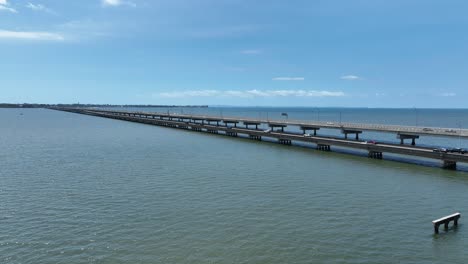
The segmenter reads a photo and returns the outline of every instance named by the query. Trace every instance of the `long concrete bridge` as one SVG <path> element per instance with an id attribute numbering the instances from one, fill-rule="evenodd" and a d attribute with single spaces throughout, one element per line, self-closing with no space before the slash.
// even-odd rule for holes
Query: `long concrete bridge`
<path id="1" fill-rule="evenodd" d="M 275 139 L 281 144 L 291 145 L 293 141 L 314 143 L 318 150 L 330 151 L 332 146 L 344 147 L 363 150 L 367 151 L 370 158 L 383 159 L 383 153 L 389 153 L 427 158 L 442 161 L 442 167 L 448 169 L 456 169 L 457 162 L 468 163 L 468 154 L 456 153 L 449 153 L 441 151 L 436 151 L 432 148 L 415 146 L 415 139 L 422 135 L 468 138 L 468 129 L 437 128 L 429 127 L 424 128 L 418 127 L 348 123 L 337 124 L 329 122 L 310 122 L 286 120 L 279 121 L 243 118 L 208 116 L 145 112 L 121 111 L 116 111 L 96 109 L 72 108 L 50 108 L 57 110 L 129 121 L 209 133 L 226 135 L 236 137 L 241 134 L 255 140 L 260 140 L 264 137 Z M 401 140 L 400 144 L 381 143 L 376 144 L 360 141 L 358 135 L 364 131 L 374 131 L 396 133 Z M 340 129 L 345 136 L 340 138 L 317 136 L 315 132 L 321 128 Z M 298 126 L 305 133 L 301 134 L 284 131 L 286 126 Z M 265 131 L 257 127 L 265 123 L 270 129 Z M 404 139 L 412 139 L 412 145 L 403 145 Z M 348 134 L 354 134 L 356 139 L 348 139 Z M 303 135 L 308 131 L 314 131 L 314 134 Z"/>

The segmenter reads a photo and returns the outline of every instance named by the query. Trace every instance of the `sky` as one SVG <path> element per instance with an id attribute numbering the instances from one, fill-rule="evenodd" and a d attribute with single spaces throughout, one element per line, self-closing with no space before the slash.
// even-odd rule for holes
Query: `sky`
<path id="1" fill-rule="evenodd" d="M 0 102 L 21 103 L 77 103 L 266 106 L 452 108 L 467 108 L 468 102 L 468 1 L 460 0 L 199 0 L 0 0 Z"/>

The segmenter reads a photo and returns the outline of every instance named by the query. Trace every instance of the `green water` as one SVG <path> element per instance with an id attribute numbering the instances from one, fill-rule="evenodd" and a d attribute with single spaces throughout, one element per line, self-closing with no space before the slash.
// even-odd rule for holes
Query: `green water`
<path id="1" fill-rule="evenodd" d="M 468 173 L 382 160 L 374 160 L 345 154 L 318 152 L 308 148 L 292 147 L 146 125 L 49 110 L 33 109 L 27 110 L 1 109 L 0 115 L 0 263 L 391 263 L 468 263 L 468 230 L 465 217 L 468 212 Z M 458 228 L 433 236 L 432 220 L 458 211 L 463 213 Z"/>

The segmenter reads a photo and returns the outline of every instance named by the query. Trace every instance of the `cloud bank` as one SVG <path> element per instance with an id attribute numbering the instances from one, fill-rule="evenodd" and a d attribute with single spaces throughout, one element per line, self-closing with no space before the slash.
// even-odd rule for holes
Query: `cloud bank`
<path id="1" fill-rule="evenodd" d="M 118 6 L 125 5 L 129 6 L 136 7 L 136 4 L 132 2 L 128 1 L 118 0 L 102 0 L 103 7 L 104 6 Z"/>
<path id="2" fill-rule="evenodd" d="M 34 4 L 30 2 L 28 2 L 25 7 L 30 9 L 34 11 L 43 12 L 52 13 L 50 14 L 55 14 L 55 12 L 45 6 L 41 4 Z"/>
<path id="3" fill-rule="evenodd" d="M 171 98 L 198 97 L 230 97 L 245 98 L 268 97 L 340 97 L 345 96 L 345 93 L 338 91 L 309 90 L 255 90 L 230 90 L 226 91 L 216 90 L 193 90 L 185 91 L 167 92 L 157 93 L 153 95 L 154 97 Z"/>
<path id="4" fill-rule="evenodd" d="M 29 31 L 16 31 L 0 30 L 0 39 L 13 39 L 32 40 L 53 41 L 63 41 L 64 39 L 65 38 L 61 35 L 56 33 L 47 32 Z"/>
<path id="5" fill-rule="evenodd" d="M 346 76 L 341 76 L 340 79 L 345 80 L 353 81 L 358 80 L 362 80 L 362 78 L 358 76 L 354 75 L 344 75 Z"/>
<path id="6" fill-rule="evenodd" d="M 7 6 L 9 5 L 7 0 L 0 0 L 0 11 L 5 11 L 13 13 L 17 13 L 17 10 L 13 8 Z"/>

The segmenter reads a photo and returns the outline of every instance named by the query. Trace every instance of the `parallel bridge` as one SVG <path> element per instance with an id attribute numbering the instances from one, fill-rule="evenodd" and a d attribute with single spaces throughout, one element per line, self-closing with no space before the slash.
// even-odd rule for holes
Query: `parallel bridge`
<path id="1" fill-rule="evenodd" d="M 336 138 L 312 135 L 306 136 L 283 131 L 289 125 L 298 126 L 305 131 L 311 129 L 315 131 L 321 128 L 330 128 L 341 129 L 343 133 L 356 133 L 356 138 L 363 131 L 395 132 L 406 138 L 417 138 L 421 134 L 436 136 L 457 137 L 468 137 L 468 129 L 457 130 L 449 128 L 426 128 L 402 126 L 343 123 L 339 126 L 329 122 L 277 121 L 240 118 L 208 116 L 142 112 L 118 111 L 76 108 L 52 108 L 52 109 L 76 113 L 103 117 L 148 124 L 217 134 L 221 131 L 224 135 L 237 137 L 239 133 L 255 140 L 260 140 L 264 137 L 277 139 L 280 144 L 290 145 L 294 141 L 311 143 L 316 144 L 318 150 L 329 151 L 334 146 L 365 150 L 370 158 L 382 159 L 384 153 L 389 153 L 433 159 L 442 161 L 445 169 L 456 169 L 457 162 L 468 163 L 468 154 L 436 152 L 431 148 L 419 147 L 411 145 L 381 143 L 375 144 L 370 144 L 361 141 Z M 262 124 L 266 124 L 273 129 L 267 132 L 257 128 Z M 245 127 L 238 126 L 241 122 Z M 248 127 L 255 126 L 255 128 Z"/>
<path id="2" fill-rule="evenodd" d="M 242 117 L 226 117 L 203 115 L 193 115 L 170 113 L 138 112 L 127 111 L 93 110 L 96 111 L 118 114 L 129 114 L 153 116 L 158 118 L 177 119 L 218 120 L 225 123 L 262 124 L 273 124 L 285 126 L 290 126 L 335 129 L 350 131 L 370 131 L 414 135 L 425 135 L 443 137 L 457 137 L 468 138 L 468 129 L 431 127 L 411 126 L 377 124 L 373 124 L 344 122 L 312 121 L 296 120 L 286 120 L 258 119 Z"/>

